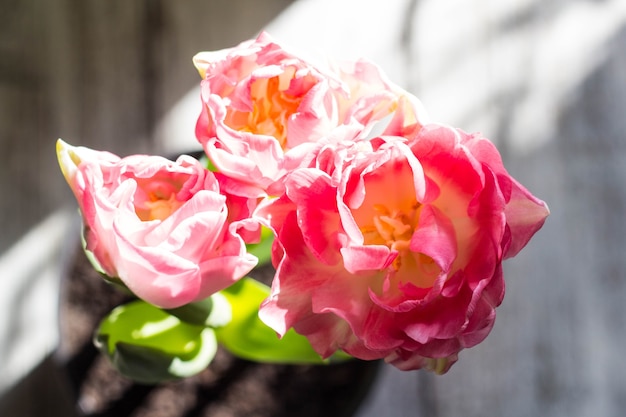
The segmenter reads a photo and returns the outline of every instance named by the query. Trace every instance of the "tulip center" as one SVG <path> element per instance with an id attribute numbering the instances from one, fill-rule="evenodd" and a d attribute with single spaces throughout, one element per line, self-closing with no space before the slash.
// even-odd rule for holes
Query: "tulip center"
<path id="1" fill-rule="evenodd" d="M 179 201 L 176 197 L 177 192 L 180 188 L 179 184 L 164 182 L 156 182 L 152 183 L 143 181 L 140 179 L 136 179 L 139 185 L 135 198 L 135 211 L 138 217 L 143 221 L 160 220 L 164 220 L 181 207 L 185 202 Z"/>
<path id="2" fill-rule="evenodd" d="M 402 266 L 402 259 L 404 254 L 409 251 L 411 238 L 415 229 L 417 226 L 420 204 L 415 200 L 408 210 L 400 210 L 396 209 L 392 210 L 381 204 L 375 204 L 373 207 L 375 214 L 372 218 L 372 223 L 360 228 L 363 235 L 365 244 L 383 244 L 400 253 L 394 261 L 392 265 L 396 271 Z"/>
<path id="3" fill-rule="evenodd" d="M 259 78 L 250 85 L 250 94 L 253 107 L 252 112 L 241 112 L 234 110 L 230 111 L 227 120 L 228 125 L 237 130 L 258 134 L 272 136 L 277 139 L 284 151 L 288 148 L 287 137 L 288 120 L 297 112 L 303 97 L 315 84 L 315 79 L 305 77 L 299 82 L 297 88 L 291 85 L 295 72 L 295 68 L 287 68 L 283 74 L 269 78 Z"/>
<path id="4" fill-rule="evenodd" d="M 151 200 L 146 202 L 145 205 L 148 209 L 148 218 L 143 220 L 164 220 L 168 217 L 180 207 L 183 203 L 177 200 L 174 193 L 167 198 L 160 198 L 156 196 L 151 196 Z"/>

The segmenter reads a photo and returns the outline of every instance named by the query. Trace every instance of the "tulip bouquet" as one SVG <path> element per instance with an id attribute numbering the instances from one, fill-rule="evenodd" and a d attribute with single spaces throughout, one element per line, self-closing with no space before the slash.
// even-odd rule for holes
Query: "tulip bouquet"
<path id="1" fill-rule="evenodd" d="M 501 261 L 519 253 L 550 213 L 547 206 L 508 174 L 494 145 L 483 136 L 429 121 L 423 107 L 416 97 L 389 81 L 376 64 L 363 60 L 320 67 L 304 60 L 264 33 L 233 48 L 196 54 L 193 61 L 202 78 L 196 136 L 205 153 L 201 159 L 181 155 L 175 162 L 158 156 L 138 155 L 123 157 L 57 141 L 57 153 L 61 168 L 78 202 L 84 226 L 82 234 L 85 253 L 105 279 L 137 298 L 114 309 L 100 324 L 94 340 L 121 373 L 139 381 L 154 382 L 189 376 L 204 369 L 212 361 L 219 343 L 234 354 L 250 360 L 286 363 L 322 363 L 354 357 L 365 360 L 382 359 L 402 370 L 426 369 L 444 374 L 457 359 L 460 351 L 482 342 L 494 326 L 495 310 L 505 296 Z M 274 269 L 270 287 L 253 279 L 258 266 L 271 262 Z"/>

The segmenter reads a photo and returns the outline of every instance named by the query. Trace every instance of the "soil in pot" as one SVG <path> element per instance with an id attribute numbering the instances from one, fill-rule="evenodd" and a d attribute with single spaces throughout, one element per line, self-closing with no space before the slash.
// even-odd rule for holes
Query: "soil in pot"
<path id="1" fill-rule="evenodd" d="M 183 380 L 157 385 L 144 385 L 136 384 L 118 374 L 103 355 L 99 353 L 92 343 L 92 334 L 101 319 L 114 307 L 125 301 L 125 295 L 104 281 L 92 267 L 80 248 L 62 284 L 60 308 L 60 328 L 61 342 L 56 355 L 65 371 L 75 397 L 79 415 L 95 417 L 115 416 L 152 417 L 308 417 L 330 416 L 338 417 L 354 415 L 360 403 L 367 394 L 376 376 L 379 363 L 354 360 L 326 366 L 303 366 L 260 364 L 239 359 L 221 349 L 210 366 L 198 375 Z"/>

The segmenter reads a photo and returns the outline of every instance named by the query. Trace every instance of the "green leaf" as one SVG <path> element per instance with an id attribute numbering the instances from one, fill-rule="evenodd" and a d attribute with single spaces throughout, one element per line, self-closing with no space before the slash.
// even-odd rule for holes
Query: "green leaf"
<path id="1" fill-rule="evenodd" d="M 226 325 L 232 319 L 232 314 L 230 305 L 224 296 L 219 293 L 215 293 L 210 297 L 203 300 L 185 305 L 177 308 L 163 310 L 166 312 L 187 323 L 201 326 L 218 327 Z"/>
<path id="2" fill-rule="evenodd" d="M 207 170 L 214 172 L 219 172 L 219 170 L 208 157 L 205 153 L 199 159 L 200 163 L 205 166 Z"/>
<path id="3" fill-rule="evenodd" d="M 123 375 L 142 383 L 154 383 L 191 376 L 205 369 L 214 357 L 217 350 L 217 341 L 213 329 L 184 322 L 156 307 L 141 300 L 137 300 L 114 309 L 101 323 L 94 338 L 95 345 L 109 357 L 112 363 Z"/>
<path id="4" fill-rule="evenodd" d="M 215 330 L 218 342 L 235 355 L 245 359 L 261 362 L 289 364 L 319 364 L 328 363 L 328 360 L 324 360 L 315 352 L 306 338 L 292 330 L 288 331 L 282 339 L 277 336 L 276 332 L 264 324 L 258 317 L 258 309 L 261 303 L 269 294 L 269 287 L 250 278 L 244 278 L 222 292 L 231 305 L 233 314 L 232 320 L 225 326 Z"/>

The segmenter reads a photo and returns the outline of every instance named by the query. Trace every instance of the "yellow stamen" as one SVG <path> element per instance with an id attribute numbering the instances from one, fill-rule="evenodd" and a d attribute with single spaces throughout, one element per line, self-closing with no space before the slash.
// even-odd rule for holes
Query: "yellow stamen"
<path id="1" fill-rule="evenodd" d="M 360 228 L 366 244 L 383 244 L 400 253 L 393 262 L 392 266 L 396 271 L 401 268 L 403 255 L 410 250 L 410 241 L 417 224 L 420 204 L 414 201 L 407 214 L 401 210 L 391 210 L 386 206 L 382 204 L 375 204 L 373 207 L 375 214 L 372 218 L 372 223 L 364 226 Z"/>
<path id="2" fill-rule="evenodd" d="M 150 193 L 149 197 L 150 201 L 145 201 L 143 210 L 137 210 L 137 214 L 142 221 L 159 220 L 164 220 L 184 204 L 182 202 L 177 200 L 175 194 L 171 194 L 167 198 L 163 195 L 158 195 L 161 193 L 156 192 Z"/>

